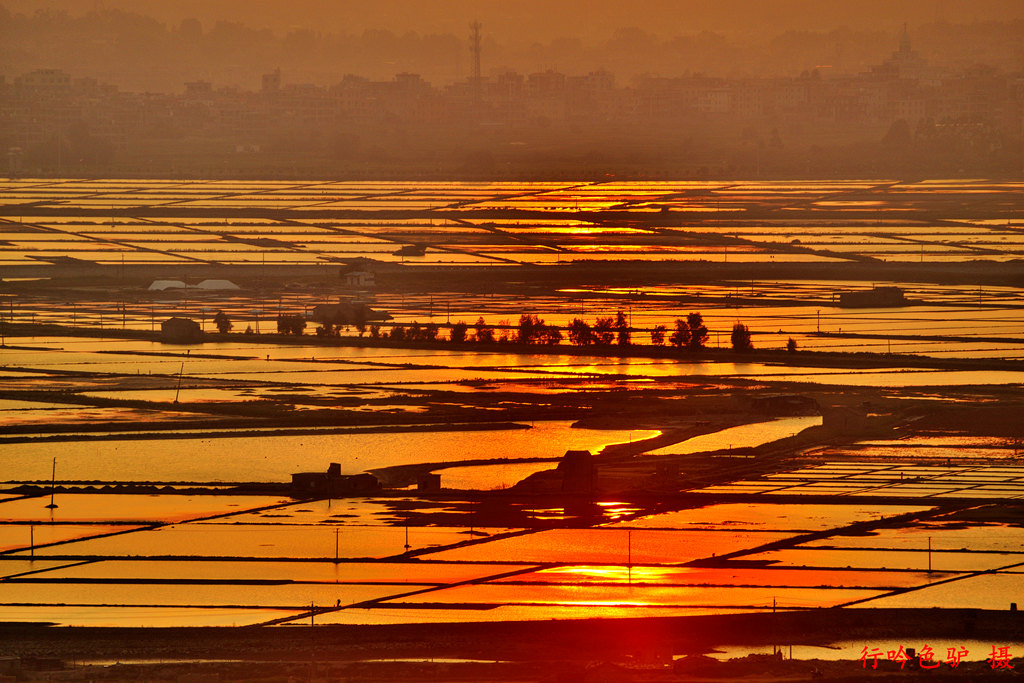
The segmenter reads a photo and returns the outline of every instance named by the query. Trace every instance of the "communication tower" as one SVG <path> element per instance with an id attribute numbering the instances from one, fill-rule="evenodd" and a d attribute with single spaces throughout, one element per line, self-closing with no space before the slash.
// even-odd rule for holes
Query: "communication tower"
<path id="1" fill-rule="evenodd" d="M 470 25 L 470 49 L 473 65 L 473 86 L 474 94 L 479 98 L 481 87 L 481 25 L 479 21 L 473 21 Z"/>

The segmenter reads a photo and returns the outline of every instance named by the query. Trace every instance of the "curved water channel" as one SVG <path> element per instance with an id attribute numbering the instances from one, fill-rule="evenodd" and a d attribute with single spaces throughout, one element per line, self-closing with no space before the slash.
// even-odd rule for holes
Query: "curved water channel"
<path id="1" fill-rule="evenodd" d="M 560 458 L 567 450 L 589 450 L 594 453 L 609 445 L 657 436 L 655 430 L 598 430 L 573 428 L 570 421 L 535 422 L 532 428 L 434 432 L 393 432 L 345 434 L 255 435 L 243 437 L 62 442 L 58 443 L 21 443 L 0 445 L 0 455 L 4 462 L 4 479 L 12 481 L 49 480 L 52 457 L 57 457 L 57 479 L 67 481 L 228 481 L 287 482 L 293 472 L 326 470 L 328 463 L 340 462 L 343 473 L 352 474 L 383 467 L 422 463 L 490 459 Z M 552 463 L 538 463 L 545 469 Z"/>

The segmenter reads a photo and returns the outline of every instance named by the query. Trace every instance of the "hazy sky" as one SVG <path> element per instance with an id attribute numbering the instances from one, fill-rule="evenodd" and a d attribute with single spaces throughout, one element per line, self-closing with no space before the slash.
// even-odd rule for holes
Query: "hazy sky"
<path id="1" fill-rule="evenodd" d="M 562 35 L 588 39 L 603 39 L 621 27 L 639 27 L 663 37 L 709 30 L 735 36 L 747 34 L 775 34 L 788 30 L 829 30 L 843 25 L 856 29 L 878 29 L 892 31 L 905 21 L 914 24 L 943 20 L 955 23 L 1024 17 L 1024 0 L 643 0 L 325 0 L 0 0 L 12 12 L 30 13 L 45 7 L 61 8 L 75 15 L 101 8 L 121 8 L 148 14 L 172 25 L 193 16 L 207 24 L 223 19 L 238 21 L 254 27 L 272 27 L 281 32 L 297 27 L 319 29 L 334 33 L 356 33 L 377 28 L 400 32 L 467 34 L 467 24 L 475 18 L 485 23 L 485 33 L 499 40 L 548 40 Z"/>

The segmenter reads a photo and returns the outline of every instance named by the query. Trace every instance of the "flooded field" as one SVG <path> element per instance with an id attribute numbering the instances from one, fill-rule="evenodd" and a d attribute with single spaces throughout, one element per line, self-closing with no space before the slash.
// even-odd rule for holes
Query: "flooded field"
<path id="1" fill-rule="evenodd" d="M 283 482 L 294 472 L 320 469 L 326 457 L 339 463 L 346 474 L 406 464 L 459 462 L 474 459 L 477 446 L 483 440 L 488 444 L 486 455 L 488 460 L 540 458 L 555 460 L 571 448 L 597 452 L 606 446 L 633 438 L 642 439 L 658 434 L 651 430 L 596 430 L 574 429 L 566 422 L 541 422 L 510 429 L 450 431 L 419 429 L 397 433 L 383 431 L 375 433 L 305 433 L 300 435 L 264 434 L 210 438 L 209 432 L 184 434 L 164 433 L 161 438 L 131 439 L 132 433 L 122 433 L 117 440 L 96 441 L 86 438 L 60 444 L 61 480 L 172 481 L 229 482 L 250 481 Z M 36 481 L 44 478 L 53 449 L 51 444 L 26 442 L 6 445 L 4 476 L 13 481 Z M 216 460 L 202 458 L 203 452 L 217 451 Z"/>
<path id="2" fill-rule="evenodd" d="M 412 624 L 785 613 L 851 607 L 1008 609 L 1024 564 L 1019 506 L 1024 496 L 1020 387 L 1024 382 L 1024 294 L 1012 269 L 1024 252 L 1020 183 L 977 181 L 901 183 L 897 181 L 604 183 L 209 182 L 32 179 L 0 182 L 0 488 L 0 621 L 85 626 Z M 707 338 L 689 349 L 669 338 L 690 312 L 700 312 Z M 610 337 L 583 350 L 568 337 L 575 318 L 596 329 L 603 318 Z M 159 332 L 170 317 L 193 320 L 206 339 L 175 340 Z M 547 344 L 518 344 L 521 316 L 536 315 Z M 315 319 L 324 304 L 375 313 L 376 318 Z M 734 324 L 748 325 L 754 349 L 732 352 Z M 278 322 L 292 316 L 306 323 L 302 336 L 278 335 Z M 217 333 L 218 313 L 229 319 L 231 332 Z"/>
<path id="3" fill-rule="evenodd" d="M 726 346 L 732 322 L 745 321 L 761 348 L 784 348 L 791 337 L 805 350 L 900 353 L 948 357 L 1024 358 L 1024 337 L 1020 329 L 1021 291 L 1017 285 L 906 278 L 905 271 L 884 265 L 1006 264 L 1024 255 L 1018 184 L 976 181 L 902 183 L 878 181 L 812 183 L 577 183 L 537 187 L 532 183 L 323 183 L 305 184 L 138 181 L 25 181 L 0 182 L 0 266 L 20 268 L 45 281 L 45 265 L 71 264 L 143 281 L 129 286 L 105 286 L 92 298 L 50 298 L 28 291 L 6 301 L 10 320 L 152 331 L 168 315 L 189 316 L 211 331 L 213 314 L 223 309 L 241 329 L 271 332 L 280 312 L 302 312 L 337 297 L 370 296 L 397 324 L 515 319 L 519 314 L 504 303 L 506 276 L 483 278 L 471 292 L 406 288 L 401 291 L 324 282 L 339 268 L 364 267 L 418 271 L 495 267 L 553 267 L 573 274 L 551 294 L 523 290 L 515 297 L 549 322 L 566 327 L 573 316 L 592 318 L 627 308 L 637 336 L 678 317 L 680 307 L 701 310 L 708 322 L 711 346 Z M 645 264 L 663 266 L 677 263 L 745 268 L 680 283 L 640 276 Z M 161 291 L 147 289 L 155 279 L 188 280 L 191 268 L 232 274 L 239 289 L 174 288 Z M 840 295 L 880 285 L 901 286 L 907 299 L 901 307 L 843 307 Z M 862 279 L 814 277 L 820 268 L 796 276 L 772 273 L 785 265 L 876 264 L 883 268 Z M 610 283 L 585 268 L 592 264 L 623 267 L 637 276 L 631 284 Z M 267 291 L 266 280 L 276 270 L 289 269 L 292 287 Z"/>
<path id="4" fill-rule="evenodd" d="M 1012 598 L 1012 583 L 1024 560 L 1017 543 L 1000 527 L 981 527 L 946 533 L 925 526 L 918 532 L 934 539 L 931 551 L 903 529 L 884 528 L 888 520 L 930 513 L 934 508 L 908 505 L 721 504 L 650 515 L 593 529 L 523 530 L 469 526 L 473 516 L 462 517 L 465 527 L 405 526 L 394 518 L 395 507 L 413 512 L 429 509 L 428 499 L 407 498 L 383 508 L 373 499 L 289 504 L 250 512 L 239 509 L 211 520 L 174 523 L 160 528 L 118 527 L 118 535 L 77 540 L 77 527 L 39 521 L 34 529 L 67 529 L 58 536 L 38 534 L 35 548 L 9 546 L 0 555 L 0 612 L 5 619 L 48 620 L 77 625 L 215 625 L 234 615 L 230 623 L 308 623 L 312 604 L 317 623 L 384 623 L 569 617 L 580 608 L 610 616 L 732 613 L 751 610 L 801 609 L 903 599 L 901 604 L 947 606 L 954 585 L 974 586 L 976 572 L 999 570 L 971 595 L 987 595 L 986 602 L 964 598 L 955 604 L 995 605 Z M 861 522 L 883 526 L 877 535 L 846 537 L 842 531 Z M 827 532 L 822 540 L 802 543 L 801 536 L 812 530 Z M 729 563 L 731 558 L 764 561 L 758 568 Z M 4 530 L 28 530 L 7 522 Z M 201 507 L 220 509 L 212 499 Z M 113 526 L 93 530 L 108 535 Z M 144 620 L 147 608 L 157 621 Z M 256 504 L 240 497 L 243 508 Z M 27 499 L 42 508 L 43 499 Z M 74 497 L 56 498 L 71 505 Z"/>

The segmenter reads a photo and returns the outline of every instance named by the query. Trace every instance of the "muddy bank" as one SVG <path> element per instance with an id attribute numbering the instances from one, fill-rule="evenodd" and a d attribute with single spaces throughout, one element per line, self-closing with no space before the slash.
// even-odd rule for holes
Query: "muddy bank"
<path id="1" fill-rule="evenodd" d="M 0 624 L 5 653 L 12 656 L 58 657 L 65 660 L 153 658 L 174 659 L 222 659 L 256 661 L 347 661 L 380 658 L 451 658 L 514 661 L 552 661 L 575 662 L 615 661 L 650 653 L 697 654 L 732 645 L 827 645 L 838 640 L 871 641 L 902 639 L 915 642 L 927 638 L 1004 642 L 1010 634 L 1024 633 L 1024 613 L 1004 611 L 921 609 L 860 610 L 820 609 L 805 611 L 690 617 L 374 626 L 295 626 L 275 628 L 156 628 L 134 629 L 82 627 L 67 628 L 22 624 Z"/>

